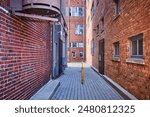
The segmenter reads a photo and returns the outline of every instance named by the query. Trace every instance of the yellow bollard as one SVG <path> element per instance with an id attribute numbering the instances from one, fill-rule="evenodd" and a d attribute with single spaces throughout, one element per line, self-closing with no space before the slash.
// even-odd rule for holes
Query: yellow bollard
<path id="1" fill-rule="evenodd" d="M 84 84 L 84 70 L 83 63 L 82 61 L 81 73 L 81 84 Z"/>

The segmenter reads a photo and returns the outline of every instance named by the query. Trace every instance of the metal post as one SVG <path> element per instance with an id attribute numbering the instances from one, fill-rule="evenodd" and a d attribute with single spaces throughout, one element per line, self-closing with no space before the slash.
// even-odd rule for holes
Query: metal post
<path id="1" fill-rule="evenodd" d="M 83 57 L 82 61 L 81 74 L 81 84 L 84 84 L 84 62 L 83 64 L 84 60 L 84 55 L 85 57 L 84 49 L 85 45 L 84 40 L 85 36 L 84 38 L 85 32 L 85 27 L 84 22 L 85 18 L 84 20 L 85 16 L 85 5 L 84 7 L 85 3 L 84 5 L 85 1 L 86 0 L 81 1 L 83 2 L 83 16 L 84 14 L 83 19 Z"/>

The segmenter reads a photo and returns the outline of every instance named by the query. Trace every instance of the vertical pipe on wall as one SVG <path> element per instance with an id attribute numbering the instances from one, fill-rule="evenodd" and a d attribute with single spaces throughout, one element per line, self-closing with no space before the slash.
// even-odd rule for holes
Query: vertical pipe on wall
<path id="1" fill-rule="evenodd" d="M 71 52 L 70 49 L 70 13 L 71 13 L 70 9 L 71 11 L 70 6 L 70 0 L 68 0 L 68 5 L 69 3 L 68 7 L 69 5 L 69 22 L 68 26 L 69 24 L 68 29 L 69 29 L 68 38 L 69 36 L 68 41 L 68 48 L 69 52 L 68 53 L 68 57 L 69 59 L 68 58 L 69 62 L 72 60 L 70 60 L 72 57 L 70 57 Z"/>

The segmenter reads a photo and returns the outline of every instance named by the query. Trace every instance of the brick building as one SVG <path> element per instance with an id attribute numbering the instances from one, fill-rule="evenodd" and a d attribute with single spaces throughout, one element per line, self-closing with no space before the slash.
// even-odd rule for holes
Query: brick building
<path id="1" fill-rule="evenodd" d="M 86 57 L 86 51 L 85 46 L 86 48 L 85 43 L 86 45 L 85 40 L 86 42 L 85 37 L 85 24 L 84 26 L 85 22 L 85 0 L 66 0 L 65 17 L 69 30 L 69 34 L 68 37 L 69 35 L 68 46 L 68 61 L 71 62 L 78 62 L 85 61 Z"/>
<path id="2" fill-rule="evenodd" d="M 86 5 L 86 23 L 87 31 L 86 35 L 87 41 L 86 45 L 87 62 L 91 64 L 94 68 L 102 74 L 104 74 L 119 84 L 128 91 L 134 95 L 139 99 L 150 99 L 150 38 L 150 21 L 149 23 L 150 15 L 150 0 L 144 0 L 146 1 L 140 0 L 87 0 Z"/>
<path id="3" fill-rule="evenodd" d="M 10 5 L 10 1 L 8 0 L 0 0 L 0 99 L 28 99 L 40 88 L 46 83 L 49 81 L 52 75 L 52 68 L 53 70 L 52 63 L 52 38 L 51 40 L 52 34 L 51 27 L 52 27 L 51 23 L 53 22 L 49 21 L 50 18 L 49 18 L 38 16 L 41 19 L 29 18 L 32 16 L 27 14 L 28 18 L 24 17 L 17 16 L 12 13 L 12 9 Z M 32 13 L 34 10 L 31 9 Z M 21 14 L 25 13 L 25 11 Z M 45 20 L 41 20 L 43 18 Z M 28 5 L 24 6 L 25 7 Z"/>

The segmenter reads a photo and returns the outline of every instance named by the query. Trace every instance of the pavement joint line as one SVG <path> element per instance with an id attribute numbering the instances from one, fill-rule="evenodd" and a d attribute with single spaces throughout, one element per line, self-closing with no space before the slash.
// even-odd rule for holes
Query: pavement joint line
<path id="1" fill-rule="evenodd" d="M 118 84 L 112 80 L 112 79 L 105 75 L 100 74 L 97 69 L 93 66 L 90 67 L 99 75 L 108 83 L 121 95 L 124 99 L 129 100 L 138 100 L 135 96 L 130 93 Z"/>

